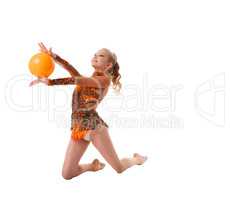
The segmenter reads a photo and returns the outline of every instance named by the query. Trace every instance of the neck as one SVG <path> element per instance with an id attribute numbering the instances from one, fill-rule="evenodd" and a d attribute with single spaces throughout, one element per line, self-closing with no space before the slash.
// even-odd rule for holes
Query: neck
<path id="1" fill-rule="evenodd" d="M 99 75 L 104 75 L 104 71 L 100 70 L 96 70 L 96 68 L 93 73 L 94 75 L 98 74 Z"/>
<path id="2" fill-rule="evenodd" d="M 111 78 L 110 76 L 106 71 L 100 70 L 95 69 L 94 73 L 92 74 L 96 75 L 98 72 L 100 74 L 108 77 Z"/>
<path id="3" fill-rule="evenodd" d="M 95 69 L 95 72 L 102 72 L 103 74 L 104 71 L 100 69 Z"/>

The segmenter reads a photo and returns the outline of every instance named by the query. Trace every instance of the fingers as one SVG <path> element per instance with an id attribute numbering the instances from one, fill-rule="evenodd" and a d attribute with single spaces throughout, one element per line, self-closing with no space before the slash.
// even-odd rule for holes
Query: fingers
<path id="1" fill-rule="evenodd" d="M 39 42 L 38 44 L 41 49 L 42 47 L 41 43 L 42 44 L 43 43 Z"/>
<path id="2" fill-rule="evenodd" d="M 41 50 L 42 50 L 46 49 L 44 48 L 44 44 L 41 42 L 39 43 L 38 44 Z"/>
<path id="3" fill-rule="evenodd" d="M 42 42 L 38 43 L 39 46 L 41 51 L 45 53 L 48 53 L 48 50 Z"/>
<path id="4" fill-rule="evenodd" d="M 47 85 L 49 85 L 49 79 L 45 77 L 41 77 L 43 78 L 39 78 L 37 79 L 32 81 L 29 85 L 29 87 L 30 87 L 41 82 L 42 83 L 43 83 Z"/>
<path id="5" fill-rule="evenodd" d="M 41 43 L 38 43 L 39 47 L 40 47 L 40 51 L 46 53 L 47 52 L 46 49 L 45 50 Z"/>
<path id="6" fill-rule="evenodd" d="M 40 78 L 40 82 L 41 82 L 47 85 L 49 84 L 49 79 L 46 77 L 42 77 L 44 78 Z"/>
<path id="7" fill-rule="evenodd" d="M 35 79 L 37 80 L 33 80 L 29 85 L 29 87 L 30 87 L 40 82 L 40 79 Z"/>
<path id="8" fill-rule="evenodd" d="M 40 79 L 41 82 L 46 82 L 48 78 L 44 77 L 43 77 L 41 78 Z"/>
<path id="9" fill-rule="evenodd" d="M 47 50 L 47 49 L 43 43 L 41 41 L 40 44 L 42 48 Z"/>
<path id="10" fill-rule="evenodd" d="M 50 47 L 48 52 L 50 56 L 53 56 L 52 47 L 51 49 Z"/>
<path id="11" fill-rule="evenodd" d="M 39 48 L 40 46 L 40 50 L 41 52 L 49 54 L 51 56 L 53 56 L 52 48 L 49 48 L 49 51 L 47 48 L 41 41 L 40 43 L 38 43 Z"/>

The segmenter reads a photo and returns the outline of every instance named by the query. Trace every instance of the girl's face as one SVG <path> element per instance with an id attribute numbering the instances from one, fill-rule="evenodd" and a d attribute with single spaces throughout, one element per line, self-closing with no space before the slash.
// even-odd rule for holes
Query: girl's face
<path id="1" fill-rule="evenodd" d="M 112 67 L 112 62 L 110 58 L 111 58 L 110 53 L 105 49 L 101 49 L 95 53 L 93 58 L 91 60 L 92 67 L 94 67 L 96 71 L 97 70 L 103 71 L 109 67 Z"/>

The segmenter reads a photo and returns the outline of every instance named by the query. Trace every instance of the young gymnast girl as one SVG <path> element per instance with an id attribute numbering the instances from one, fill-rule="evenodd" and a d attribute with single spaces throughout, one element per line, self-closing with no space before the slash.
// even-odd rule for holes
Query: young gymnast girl
<path id="1" fill-rule="evenodd" d="M 81 174 L 88 171 L 97 171 L 104 168 L 105 164 L 96 159 L 94 159 L 90 164 L 79 164 L 80 159 L 86 150 L 90 142 L 94 145 L 104 158 L 112 167 L 117 173 L 121 173 L 127 169 L 135 165 L 142 165 L 146 160 L 148 158 L 137 153 L 133 153 L 133 157 L 120 159 L 119 158 L 114 148 L 108 132 L 109 125 L 100 117 L 96 110 L 98 105 L 108 92 L 111 81 L 114 89 L 121 90 L 121 85 L 120 81 L 121 76 L 119 72 L 119 66 L 116 55 L 108 49 L 104 48 L 97 51 L 91 61 L 94 71 L 91 77 L 86 77 L 80 74 L 73 66 L 56 54 L 46 48 L 43 43 L 39 43 L 40 49 L 41 51 L 50 55 L 56 63 L 60 65 L 70 73 L 71 77 L 53 79 L 43 78 L 39 78 L 31 82 L 30 86 L 34 85 L 40 82 L 49 86 L 58 85 L 65 85 L 72 84 L 76 85 L 73 93 L 72 100 L 71 131 L 71 136 L 65 156 L 62 172 L 63 178 L 68 180 Z"/>

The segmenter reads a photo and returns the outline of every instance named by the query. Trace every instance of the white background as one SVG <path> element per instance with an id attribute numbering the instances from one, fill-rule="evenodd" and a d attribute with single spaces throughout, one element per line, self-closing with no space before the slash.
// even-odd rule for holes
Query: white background
<path id="1" fill-rule="evenodd" d="M 0 12 L 1 102 L 0 165 L 0 199 L 93 199 L 150 199 L 163 200 L 213 199 L 230 200 L 230 160 L 229 156 L 230 146 L 229 128 L 230 124 L 229 78 L 230 54 L 230 7 L 228 1 L 206 1 L 202 0 L 184 1 L 146 1 L 87 1 L 31 1 L 0 1 Z M 136 166 L 119 175 L 107 164 L 105 169 L 97 173 L 88 172 L 69 181 L 64 180 L 60 174 L 70 134 L 71 97 L 74 86 L 57 86 L 48 88 L 44 85 L 37 85 L 32 88 L 27 86 L 34 77 L 29 73 L 28 62 L 31 56 L 39 51 L 37 44 L 41 40 L 48 46 L 52 46 L 54 51 L 72 63 L 82 74 L 91 75 L 93 69 L 90 65 L 91 56 L 103 46 L 117 53 L 123 88 L 120 95 L 116 95 L 112 89 L 97 110 L 101 116 L 110 126 L 110 134 L 119 157 L 131 156 L 135 151 L 148 156 L 148 161 L 142 166 Z M 91 144 L 81 162 L 90 162 L 96 157 L 104 160 Z M 51 78 L 59 78 L 69 75 L 57 65 Z M 147 122 L 153 118 L 156 124 L 140 126 L 136 124 L 145 118 Z M 115 117 L 119 121 L 128 123 L 114 124 Z M 129 125 L 133 118 L 137 123 Z"/>

